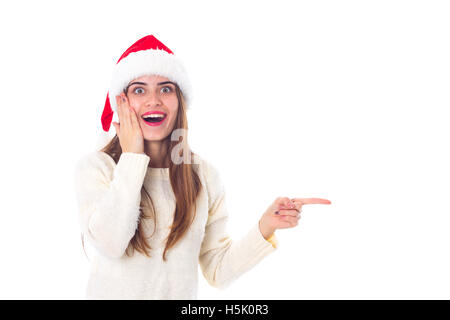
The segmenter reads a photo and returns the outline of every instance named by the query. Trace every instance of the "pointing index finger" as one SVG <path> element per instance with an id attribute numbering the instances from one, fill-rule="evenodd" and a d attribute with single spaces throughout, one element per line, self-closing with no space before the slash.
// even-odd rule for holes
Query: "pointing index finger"
<path id="1" fill-rule="evenodd" d="M 293 198 L 292 201 L 296 201 L 301 203 L 302 204 L 331 204 L 331 201 L 326 199 L 318 198 Z"/>

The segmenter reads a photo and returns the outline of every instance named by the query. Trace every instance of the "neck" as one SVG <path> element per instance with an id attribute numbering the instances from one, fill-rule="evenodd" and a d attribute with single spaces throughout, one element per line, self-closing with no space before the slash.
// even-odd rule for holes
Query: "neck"
<path id="1" fill-rule="evenodd" d="M 165 168 L 169 166 L 167 164 L 165 165 L 163 160 L 167 153 L 168 149 L 167 140 L 162 140 L 164 141 L 145 141 L 145 152 L 150 158 L 150 162 L 149 167 L 154 168 Z"/>

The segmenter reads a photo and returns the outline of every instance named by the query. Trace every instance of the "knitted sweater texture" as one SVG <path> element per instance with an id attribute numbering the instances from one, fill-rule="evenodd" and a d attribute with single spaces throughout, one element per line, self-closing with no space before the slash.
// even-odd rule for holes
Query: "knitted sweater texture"
<path id="1" fill-rule="evenodd" d="M 198 266 L 209 285 L 220 288 L 225 288 L 244 273 L 252 268 L 266 256 L 276 250 L 277 240 L 274 234 L 267 241 L 262 235 L 256 222 L 240 240 L 231 240 L 226 229 L 228 214 L 225 198 L 225 190 L 217 170 L 209 163 L 197 155 L 195 161 L 199 163 L 198 172 L 203 188 L 196 202 L 197 206 L 194 221 L 183 238 L 165 254 L 168 261 L 163 261 L 162 256 L 173 219 L 176 203 L 170 182 L 168 168 L 150 168 L 149 164 L 151 160 L 148 155 L 127 152 L 121 154 L 117 165 L 109 155 L 99 150 L 79 158 L 75 172 L 75 187 L 79 218 L 82 233 L 94 249 L 94 256 L 90 255 L 90 273 L 86 295 L 86 299 L 197 299 L 198 277 Z M 153 219 L 143 219 L 145 235 L 153 235 L 149 238 L 150 258 L 135 250 L 132 256 L 126 256 L 125 251 L 136 231 L 139 221 L 139 212 L 141 197 L 141 189 L 143 184 L 151 196 L 156 214 L 156 227 Z"/>

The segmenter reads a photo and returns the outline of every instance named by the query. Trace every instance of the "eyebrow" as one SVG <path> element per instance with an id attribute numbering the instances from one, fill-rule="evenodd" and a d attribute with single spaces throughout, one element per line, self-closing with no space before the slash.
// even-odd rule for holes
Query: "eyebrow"
<path id="1" fill-rule="evenodd" d="M 176 85 L 176 84 L 170 81 L 167 81 L 163 82 L 157 83 L 157 85 L 170 84 Z"/>
<path id="2" fill-rule="evenodd" d="M 148 84 L 144 82 L 133 82 L 129 84 L 128 85 L 124 90 L 125 94 L 127 93 L 130 86 L 135 85 L 142 85 L 146 86 Z M 161 82 L 157 83 L 157 85 L 170 84 L 174 85 L 175 87 L 176 85 L 176 84 L 170 81 L 164 81 L 166 82 Z"/>

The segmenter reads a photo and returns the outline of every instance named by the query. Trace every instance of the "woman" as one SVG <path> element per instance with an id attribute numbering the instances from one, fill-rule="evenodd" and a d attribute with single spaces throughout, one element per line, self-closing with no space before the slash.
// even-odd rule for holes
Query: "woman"
<path id="1" fill-rule="evenodd" d="M 187 125 L 186 110 L 192 98 L 189 81 L 182 64 L 164 44 L 151 35 L 138 40 L 122 55 L 117 64 L 102 116 L 103 129 L 108 132 L 111 121 L 117 133 L 104 148 L 80 159 L 76 171 L 76 189 L 82 233 L 96 249 L 91 262 L 91 271 L 87 291 L 87 299 L 197 299 L 197 269 L 199 263 L 205 279 L 214 287 L 224 288 L 276 249 L 277 241 L 274 233 L 276 229 L 296 227 L 303 204 L 331 204 L 327 199 L 309 198 L 305 199 L 280 197 L 273 202 L 259 220 L 241 240 L 233 241 L 226 233 L 227 213 L 224 188 L 217 170 L 205 160 L 191 151 L 187 142 Z M 112 121 L 112 108 L 117 111 L 119 122 Z"/>

